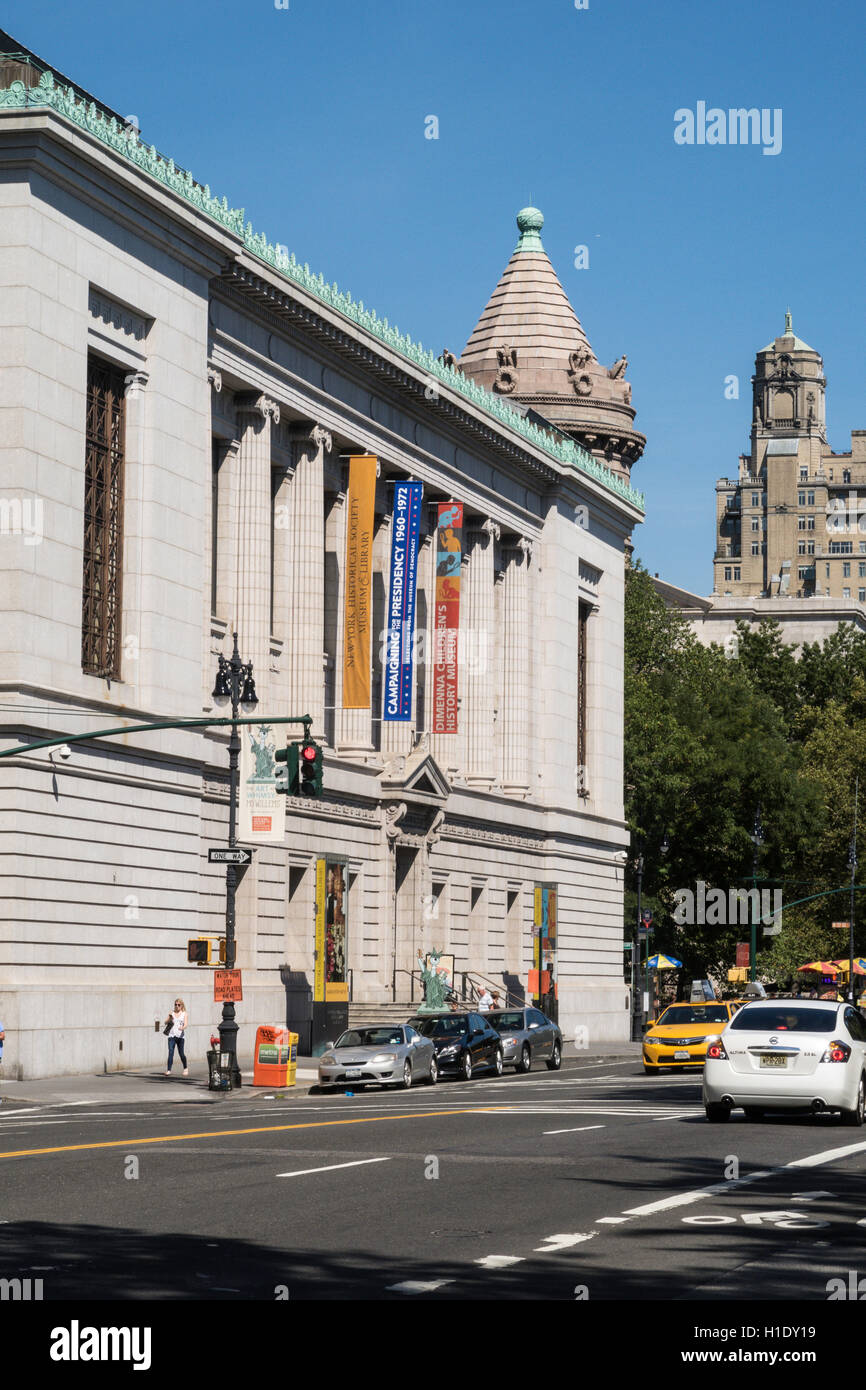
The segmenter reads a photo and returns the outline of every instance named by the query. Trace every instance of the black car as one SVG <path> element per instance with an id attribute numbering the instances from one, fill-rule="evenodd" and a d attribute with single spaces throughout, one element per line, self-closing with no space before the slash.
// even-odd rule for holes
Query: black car
<path id="1" fill-rule="evenodd" d="M 457 1074 L 462 1080 L 469 1080 L 476 1071 L 490 1069 L 498 1076 L 503 1072 L 503 1046 L 499 1035 L 480 1013 L 445 1013 L 418 1015 L 409 1020 L 409 1024 L 419 1033 L 433 1041 L 439 1074 Z"/>

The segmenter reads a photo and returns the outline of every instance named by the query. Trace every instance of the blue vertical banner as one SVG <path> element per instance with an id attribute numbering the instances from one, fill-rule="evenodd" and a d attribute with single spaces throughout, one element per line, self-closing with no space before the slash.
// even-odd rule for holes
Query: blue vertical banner
<path id="1" fill-rule="evenodd" d="M 387 721 L 410 721 L 412 714 L 414 629 L 420 521 L 423 490 L 422 483 L 396 483 L 394 489 L 391 561 L 384 670 L 385 690 L 383 718 Z"/>

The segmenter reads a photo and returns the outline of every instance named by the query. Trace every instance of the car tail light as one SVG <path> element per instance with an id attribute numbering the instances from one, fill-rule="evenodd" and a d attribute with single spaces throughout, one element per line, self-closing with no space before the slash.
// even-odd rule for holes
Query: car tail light
<path id="1" fill-rule="evenodd" d="M 714 1060 L 728 1060 L 728 1055 L 720 1038 L 716 1038 L 709 1041 L 707 1048 L 706 1055 L 707 1059 Z"/>
<path id="2" fill-rule="evenodd" d="M 831 1062 L 840 1063 L 844 1063 L 848 1061 L 852 1051 L 851 1047 L 843 1041 L 839 1040 L 833 1040 L 829 1044 L 824 1054 L 821 1059 L 822 1063 L 827 1063 Z"/>

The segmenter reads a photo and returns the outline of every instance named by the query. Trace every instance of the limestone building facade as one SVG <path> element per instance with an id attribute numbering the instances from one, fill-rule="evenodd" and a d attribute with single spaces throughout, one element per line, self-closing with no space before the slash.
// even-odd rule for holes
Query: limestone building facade
<path id="1" fill-rule="evenodd" d="M 223 933 L 225 872 L 208 861 L 208 847 L 227 843 L 227 733 L 216 726 L 140 732 L 142 722 L 216 717 L 212 693 L 218 657 L 231 655 L 232 632 L 254 670 L 261 718 L 308 712 L 326 753 L 323 799 L 289 798 L 285 842 L 258 848 L 237 889 L 238 959 L 244 981 L 239 1048 L 248 1061 L 253 1026 L 285 1019 L 287 980 L 313 979 L 318 863 L 338 865 L 347 906 L 343 982 L 355 1008 L 416 1000 L 418 952 L 443 947 L 460 973 L 528 990 L 538 885 L 556 885 L 558 1012 L 567 1037 L 580 1025 L 596 1040 L 627 1038 L 630 1014 L 622 974 L 624 821 L 622 751 L 624 553 L 644 500 L 616 469 L 486 387 L 483 370 L 465 358 L 462 371 L 430 353 L 251 228 L 244 215 L 141 140 L 139 133 L 4 34 L 0 41 L 0 435 L 4 617 L 0 749 L 123 726 L 122 736 L 73 741 L 66 761 L 49 749 L 0 759 L 4 839 L 0 885 L 0 1014 L 6 1026 L 6 1073 L 22 1077 L 150 1065 L 163 1059 L 154 1025 L 179 993 L 190 1010 L 192 1052 L 202 1055 L 218 1015 L 209 971 L 186 963 L 187 940 Z M 385 722 L 382 645 L 396 482 L 423 483 L 411 720 Z M 375 455 L 370 704 L 344 707 L 348 456 Z M 457 732 L 434 732 L 432 708 L 436 506 L 448 501 L 463 505 Z"/>
<path id="2" fill-rule="evenodd" d="M 784 332 L 758 352 L 752 384 L 752 420 L 750 453 L 741 455 L 736 478 L 720 478 L 716 485 L 716 536 L 713 595 L 732 599 L 819 599 L 866 605 L 866 430 L 852 431 L 850 451 L 835 454 L 828 443 L 826 421 L 826 379 L 821 355 L 793 333 L 791 312 L 786 314 Z"/>

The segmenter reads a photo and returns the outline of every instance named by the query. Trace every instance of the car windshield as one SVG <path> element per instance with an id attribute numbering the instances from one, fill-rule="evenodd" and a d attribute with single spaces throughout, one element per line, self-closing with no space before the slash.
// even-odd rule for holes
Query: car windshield
<path id="1" fill-rule="evenodd" d="M 339 1037 L 335 1045 L 337 1048 L 366 1047 L 393 1045 L 401 1045 L 404 1041 L 402 1029 L 397 1027 L 364 1027 L 348 1030 Z"/>
<path id="2" fill-rule="evenodd" d="M 831 1032 L 836 1026 L 837 1012 L 835 1008 L 803 1008 L 793 1004 L 746 1006 L 737 1013 L 731 1024 L 731 1028 L 740 1031 L 824 1033 Z"/>
<path id="3" fill-rule="evenodd" d="M 452 1016 L 419 1018 L 412 1021 L 412 1025 L 420 1033 L 428 1037 L 459 1036 L 465 1031 L 466 1021 L 463 1016 Z"/>
<path id="4" fill-rule="evenodd" d="M 525 1027 L 524 1018 L 521 1011 L 498 1012 L 494 1011 L 487 1014 L 487 1019 L 491 1026 L 499 1032 L 508 1031 L 519 1031 Z"/>
<path id="5" fill-rule="evenodd" d="M 728 1011 L 724 1005 L 683 1005 L 669 1007 L 658 1020 L 659 1025 L 674 1025 L 678 1026 L 689 1025 L 728 1023 Z"/>

